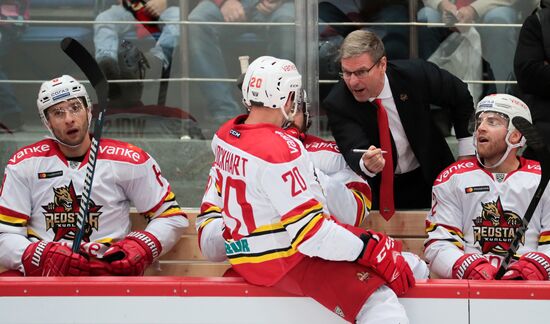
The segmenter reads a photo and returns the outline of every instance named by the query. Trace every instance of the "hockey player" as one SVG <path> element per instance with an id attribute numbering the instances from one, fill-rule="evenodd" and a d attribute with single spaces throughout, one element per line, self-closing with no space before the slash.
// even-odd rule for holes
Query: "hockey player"
<path id="1" fill-rule="evenodd" d="M 312 163 L 302 143 L 286 133 L 282 127 L 289 123 L 300 104 L 301 76 L 292 62 L 265 56 L 257 59 L 247 69 L 242 89 L 244 102 L 250 109 L 250 113 L 228 121 L 217 132 L 212 142 L 215 158 L 197 221 L 201 248 L 206 257 L 225 255 L 235 271 L 250 283 L 263 286 L 273 286 L 288 292 L 313 298 L 348 321 L 376 323 L 408 323 L 406 312 L 395 296 L 403 294 L 415 283 L 411 270 L 401 254 L 401 243 L 383 234 L 352 227 L 345 228 L 330 218 L 322 204 L 322 190 L 315 178 Z M 209 249 L 218 249 L 223 251 L 204 251 Z"/>
<path id="2" fill-rule="evenodd" d="M 0 194 L 0 266 L 13 270 L 11 274 L 30 276 L 134 275 L 142 275 L 148 266 L 173 247 L 180 237 L 184 228 L 188 226 L 188 220 L 178 205 L 168 182 L 163 176 L 156 161 L 144 151 L 131 144 L 103 138 L 98 151 L 94 180 L 90 198 L 90 212 L 79 253 L 72 253 L 71 245 L 77 231 L 76 222 L 91 144 L 91 139 L 88 133 L 91 119 L 91 102 L 84 86 L 67 74 L 42 84 L 37 101 L 39 115 L 52 137 L 22 148 L 11 157 L 6 168 Z M 130 203 L 134 204 L 137 209 L 149 222 L 144 231 L 130 232 L 131 224 L 129 214 Z"/>
<path id="3" fill-rule="evenodd" d="M 475 115 L 475 126 L 474 141 L 477 159 L 462 160 L 451 165 L 438 176 L 433 186 L 432 207 L 427 217 L 426 225 L 429 236 L 425 243 L 425 256 L 429 263 L 432 272 L 443 278 L 488 280 L 493 279 L 521 223 L 524 214 L 540 180 L 541 170 L 538 162 L 525 159 L 517 156 L 518 149 L 525 144 L 525 140 L 511 122 L 514 116 L 522 116 L 531 122 L 531 116 L 528 108 L 521 100 L 506 94 L 489 95 L 478 103 Z M 548 280 L 550 272 L 550 246 L 547 241 L 550 236 L 550 219 L 548 190 L 546 190 L 533 216 L 515 258 L 516 262 L 510 265 L 502 279 Z"/>

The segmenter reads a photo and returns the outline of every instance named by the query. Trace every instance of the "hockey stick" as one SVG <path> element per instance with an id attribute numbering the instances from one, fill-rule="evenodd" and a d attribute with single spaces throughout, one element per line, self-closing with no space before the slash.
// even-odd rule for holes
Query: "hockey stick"
<path id="1" fill-rule="evenodd" d="M 495 277 L 497 279 L 501 279 L 508 267 L 513 257 L 517 251 L 527 229 L 529 223 L 549 182 L 550 178 L 550 152 L 544 142 L 542 137 L 533 124 L 532 124 L 523 117 L 514 117 L 512 120 L 513 125 L 519 130 L 526 139 L 528 146 L 534 150 L 535 153 L 540 162 L 541 170 L 541 178 L 535 192 L 523 217 L 521 226 L 517 230 L 514 238 L 508 250 L 506 255 L 501 264 Z"/>
<path id="2" fill-rule="evenodd" d="M 99 114 L 95 123 L 94 129 L 86 173 L 84 181 L 84 187 L 82 192 L 77 220 L 77 232 L 74 239 L 72 248 L 73 252 L 78 252 L 88 222 L 89 212 L 89 205 L 93 180 L 97 159 L 96 159 L 103 127 L 104 117 L 107 107 L 108 89 L 109 89 L 107 80 L 97 63 L 91 55 L 79 42 L 74 39 L 67 37 L 62 40 L 61 45 L 62 50 L 73 60 L 86 76 L 95 90 L 98 100 Z"/>

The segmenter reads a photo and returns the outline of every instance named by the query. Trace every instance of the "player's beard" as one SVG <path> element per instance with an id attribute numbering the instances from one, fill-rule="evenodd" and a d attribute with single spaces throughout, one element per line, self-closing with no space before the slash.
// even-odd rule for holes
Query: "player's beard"
<path id="1" fill-rule="evenodd" d="M 53 130 L 54 134 L 58 141 L 65 145 L 73 147 L 81 144 L 84 142 L 85 136 L 88 136 L 88 126 L 86 122 L 84 124 L 73 127 L 74 129 L 72 134 L 67 134 L 66 131 L 61 132 L 55 129 Z"/>
<path id="2" fill-rule="evenodd" d="M 506 153 L 507 145 L 503 138 L 502 140 L 491 140 L 480 145 L 478 144 L 476 149 L 480 158 L 484 160 L 484 164 L 492 165 L 496 163 L 501 159 L 502 155 Z"/>

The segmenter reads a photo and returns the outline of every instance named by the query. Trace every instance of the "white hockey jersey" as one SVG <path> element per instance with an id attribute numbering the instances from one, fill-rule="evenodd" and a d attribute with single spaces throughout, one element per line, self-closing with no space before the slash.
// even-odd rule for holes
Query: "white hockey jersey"
<path id="1" fill-rule="evenodd" d="M 322 139 L 308 134 L 304 134 L 302 141 L 311 158 L 317 172 L 318 179 L 324 192 L 325 200 L 325 206 L 331 215 L 336 217 L 340 222 L 358 227 L 363 221 L 370 211 L 372 198 L 371 189 L 367 182 L 353 171 L 347 164 L 343 156 L 340 152 L 336 142 Z"/>
<path id="2" fill-rule="evenodd" d="M 363 246 L 362 241 L 350 232 L 326 218 L 326 212 L 321 202 L 322 190 L 315 177 L 312 163 L 301 142 L 285 133 L 284 129 L 268 124 L 243 124 L 244 115 L 225 123 L 213 138 L 212 147 L 215 157 L 196 225 L 203 254 L 211 260 L 219 259 L 221 253 L 225 254 L 235 270 L 251 283 L 268 286 L 275 283 L 298 263 L 305 255 L 321 257 L 330 260 L 355 260 Z"/>
<path id="3" fill-rule="evenodd" d="M 49 138 L 23 148 L 16 152 L 8 162 L 0 192 L 0 251 L 0 265 L 10 269 L 18 269 L 21 265 L 21 256 L 30 242 L 40 240 L 65 242 L 71 244 L 76 232 L 76 220 L 79 208 L 80 197 L 83 189 L 88 154 L 81 163 L 66 160 L 57 143 Z M 128 143 L 102 138 L 98 155 L 91 196 L 88 226 L 83 237 L 83 242 L 87 250 L 100 256 L 109 244 L 124 238 L 131 228 L 129 213 L 130 203 L 134 204 L 137 209 L 149 222 L 146 230 L 155 235 L 162 244 L 163 252 L 167 252 L 179 239 L 184 228 L 188 226 L 188 221 L 178 204 L 167 180 L 161 175 L 161 171 L 156 161 L 141 149 Z"/>
<path id="4" fill-rule="evenodd" d="M 443 278 L 451 278 L 453 264 L 465 253 L 478 253 L 486 255 L 493 265 L 498 267 L 512 241 L 540 181 L 540 166 L 538 162 L 520 158 L 521 165 L 519 169 L 507 174 L 491 173 L 481 168 L 475 158 L 456 162 L 443 171 L 435 180 L 432 196 L 432 207 L 427 217 L 426 226 L 428 237 L 425 243 L 425 256 L 429 263 L 432 272 Z M 532 251 L 542 252 L 550 256 L 550 208 L 549 191 L 545 190 L 542 198 L 531 219 L 523 241 L 517 253 L 516 258 L 525 253 Z"/>

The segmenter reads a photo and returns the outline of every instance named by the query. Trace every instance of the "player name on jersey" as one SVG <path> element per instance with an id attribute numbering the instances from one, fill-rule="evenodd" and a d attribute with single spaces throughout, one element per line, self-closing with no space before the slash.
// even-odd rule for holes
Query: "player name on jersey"
<path id="1" fill-rule="evenodd" d="M 219 168 L 234 175 L 239 175 L 246 176 L 245 169 L 248 159 L 233 153 L 226 150 L 220 146 L 216 146 L 215 162 Z"/>

